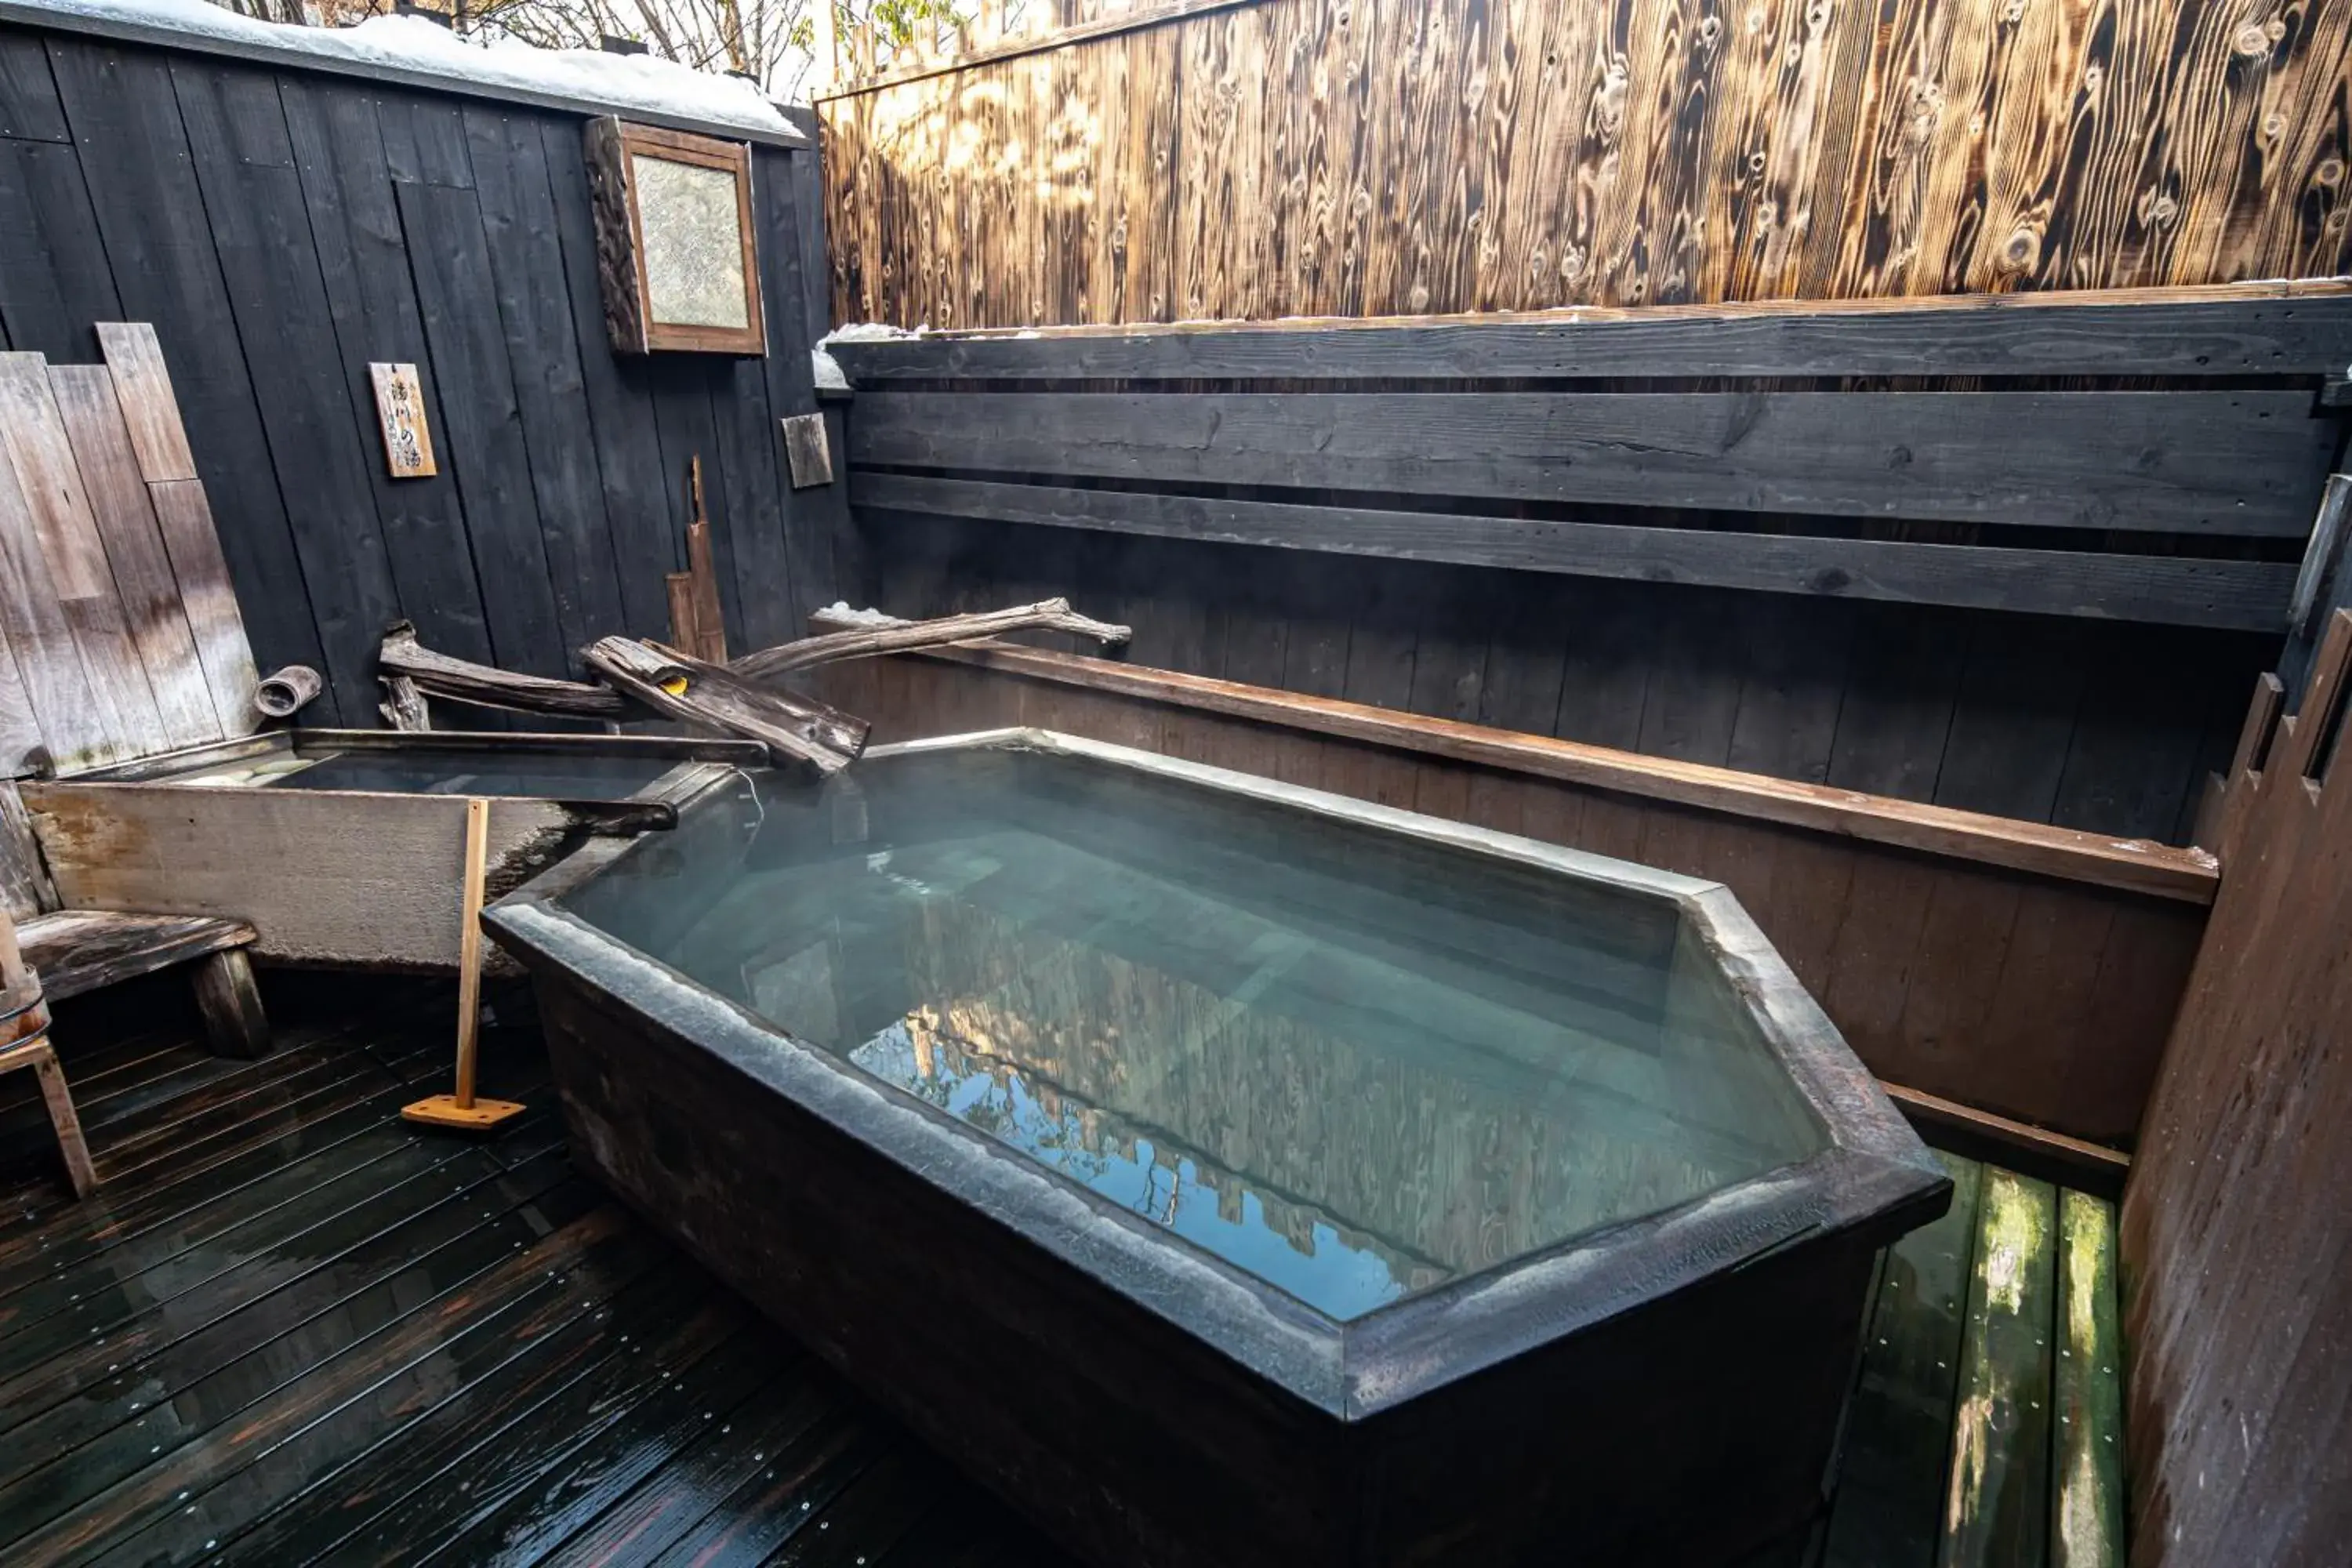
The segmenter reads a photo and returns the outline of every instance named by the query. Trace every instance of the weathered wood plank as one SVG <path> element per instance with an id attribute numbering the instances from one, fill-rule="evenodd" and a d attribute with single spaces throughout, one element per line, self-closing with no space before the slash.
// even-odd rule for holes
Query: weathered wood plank
<path id="1" fill-rule="evenodd" d="M 127 430 L 144 478 L 152 483 L 199 478 L 155 328 L 145 322 L 99 322 L 96 328 L 105 362 L 115 381 Z"/>
<path id="2" fill-rule="evenodd" d="M 837 342 L 829 350 L 860 388 L 908 380 L 1172 380 L 1409 376 L 1546 378 L 1873 375 L 2263 375 L 2329 376 L 2352 362 L 2352 287 L 2333 279 L 2166 289 L 1838 300 L 1765 300 L 1631 309 L 1588 307 L 1499 318 L 1333 317 L 1255 323 L 1044 327 L 1010 334 L 935 334 L 918 339 Z"/>
<path id="3" fill-rule="evenodd" d="M 328 792 L 206 790 L 172 784 L 26 785 L 26 804 L 62 900 L 70 909 L 101 910 L 171 910 L 248 922 L 257 933 L 256 954 L 282 961 L 453 971 L 457 961 L 465 800 L 456 796 L 379 795 L 366 800 L 367 832 L 354 835 L 352 797 Z M 506 891 L 576 844 L 583 830 L 570 813 L 551 801 L 500 800 L 490 815 L 490 896 Z"/>
<path id="4" fill-rule="evenodd" d="M 1969 1282 L 1956 1426 L 1949 1457 L 1938 1568 L 1998 1568 L 2042 1561 L 2047 1543 L 2053 1347 L 2055 1322 L 2057 1214 L 2054 1188 L 1990 1167 L 1984 1173 L 1975 1262 Z"/>
<path id="5" fill-rule="evenodd" d="M 8 447 L 36 541 L 47 564 L 68 626 L 82 658 L 100 726 L 113 750 L 129 754 L 167 749 L 172 742 L 125 619 L 123 605 L 42 355 L 0 354 L 0 437 Z"/>
<path id="6" fill-rule="evenodd" d="M 1861 1370 L 1850 1411 L 1838 1489 L 1823 1562 L 1832 1568 L 1933 1568 L 1944 1500 L 1944 1478 L 1955 1413 L 1970 1276 L 1977 1245 L 1979 1194 L 1988 1173 L 1973 1160 L 1939 1154 L 1954 1183 L 1953 1203 L 1942 1217 L 1889 1247 L 1875 1304 L 1865 1335 Z"/>
<path id="7" fill-rule="evenodd" d="M 240 715 L 217 712 L 182 600 L 182 591 L 122 417 L 112 376 L 106 365 L 50 365 L 47 375 L 68 433 L 121 604 L 171 745 L 195 745 L 227 735 Z"/>
<path id="8" fill-rule="evenodd" d="M 258 726 L 261 717 L 253 701 L 258 674 L 205 489 L 199 479 L 151 482 L 149 491 L 159 530 L 173 568 L 183 606 L 215 708 L 226 734 L 246 733 Z"/>
<path id="9" fill-rule="evenodd" d="M 1952 605 L 2268 631 L 2276 626 L 2295 574 L 2286 563 L 1735 532 L 1097 490 L 861 471 L 850 479 L 851 500 L 861 506 L 1066 528 L 1461 563 L 1608 578 L 1744 588 L 1783 594 Z"/>
<path id="10" fill-rule="evenodd" d="M 2119 1149 L 2074 1138 L 1883 1079 L 1880 1086 L 1905 1116 L 1940 1149 L 1954 1155 L 1970 1151 L 2015 1172 L 2082 1190 L 2084 1194 L 2110 1199 L 2121 1194 L 2130 1168 L 2130 1157 Z M 1986 1055 L 1998 1055 L 2016 1047 L 2016 1042 L 1992 1034 Z"/>
<path id="11" fill-rule="evenodd" d="M 110 760 L 117 754 L 104 729 L 52 574 L 35 533 L 32 516 L 5 441 L 0 441 L 0 616 L 27 700 L 27 715 L 12 715 L 7 733 L 11 771 L 24 771 L 39 763 L 68 770 Z"/>
<path id="12" fill-rule="evenodd" d="M 2301 538 L 2309 529 L 2337 436 L 2332 420 L 2315 418 L 2305 392 L 2137 393 L 1042 393 L 1015 396 L 884 392 L 861 397 L 850 429 L 851 462 L 1204 483 L 1242 483 L 1410 493 Z"/>
<path id="13" fill-rule="evenodd" d="M 2077 1191 L 2061 1194 L 2058 1231 L 2058 1347 L 2055 1379 L 2050 1568 L 2121 1568 L 2126 1552 L 2123 1466 L 2123 1391 L 2125 1348 L 2120 1327 L 2115 1212 L 2109 1204 Z"/>
<path id="14" fill-rule="evenodd" d="M 1605 790 L 1748 816 L 1860 838 L 2197 903 L 2210 902 L 2217 877 L 2208 856 L 2149 844 L 2123 845 L 2098 836 L 1588 745 L 1404 713 L 1369 703 L 1290 693 L 1046 650 L 984 644 L 928 650 L 917 657 L 951 660 L 1017 675 L 1412 750 L 1474 764 L 1507 768 Z"/>
<path id="15" fill-rule="evenodd" d="M 18 925 L 18 936 L 26 963 L 41 975 L 45 993 L 53 998 L 65 999 L 255 940 L 252 928 L 234 919 L 76 909 L 41 916 Z"/>

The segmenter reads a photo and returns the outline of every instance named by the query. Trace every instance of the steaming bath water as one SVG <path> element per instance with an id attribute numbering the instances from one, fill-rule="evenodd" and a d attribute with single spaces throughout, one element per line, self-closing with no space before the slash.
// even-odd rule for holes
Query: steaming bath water
<path id="1" fill-rule="evenodd" d="M 750 1009 L 799 1042 L 830 1052 L 1339 1321 L 1585 1233 L 1671 1207 L 1817 1152 L 1826 1142 L 1716 957 L 1674 904 L 1651 894 L 1055 754 L 961 751 L 857 771 L 824 791 L 761 792 L 646 846 L 564 900 L 574 913 Z"/>

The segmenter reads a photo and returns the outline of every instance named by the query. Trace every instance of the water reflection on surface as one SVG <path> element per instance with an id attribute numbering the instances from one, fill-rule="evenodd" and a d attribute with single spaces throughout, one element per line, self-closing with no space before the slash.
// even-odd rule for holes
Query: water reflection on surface
<path id="1" fill-rule="evenodd" d="M 1253 805 L 1170 781 L 1131 779 L 1074 758 L 948 755 L 861 770 L 854 812 L 839 797 L 764 801 L 746 834 L 703 826 L 574 898 L 579 912 L 771 1020 L 1335 1318 L 1349 1319 L 1420 1289 L 1610 1224 L 1657 1212 L 1814 1152 L 1822 1138 L 1705 948 L 1664 901 Z"/>

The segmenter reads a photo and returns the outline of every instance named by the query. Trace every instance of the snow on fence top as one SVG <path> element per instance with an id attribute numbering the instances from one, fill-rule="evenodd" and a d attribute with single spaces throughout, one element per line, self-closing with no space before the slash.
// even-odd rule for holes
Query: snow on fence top
<path id="1" fill-rule="evenodd" d="M 418 16 L 379 16 L 348 28 L 320 28 L 260 22 L 201 0 L 0 0 L 0 21 L 209 53 L 583 113 L 616 113 L 638 121 L 783 146 L 804 144 L 805 139 L 749 80 L 708 73 L 648 55 L 621 55 L 584 50 L 542 50 L 513 40 L 478 46 Z"/>

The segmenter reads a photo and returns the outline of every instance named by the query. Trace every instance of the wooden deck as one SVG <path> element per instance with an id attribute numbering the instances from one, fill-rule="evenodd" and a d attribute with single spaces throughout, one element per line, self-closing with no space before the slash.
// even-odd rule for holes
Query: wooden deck
<path id="1" fill-rule="evenodd" d="M 257 1064 L 207 1056 L 182 994 L 144 983 L 63 1016 L 58 1033 L 104 1187 L 85 1205 L 69 1204 L 37 1112 L 10 1084 L 0 1111 L 0 1561 L 42 1563 L 583 1563 L 1062 1565 L 1063 1559 L 571 1170 L 535 1034 L 526 1026 L 488 1031 L 483 1087 L 532 1109 L 495 1142 L 474 1143 L 406 1128 L 397 1107 L 440 1084 L 447 1068 L 447 988 L 337 983 L 273 989 L 285 1047 Z M 1775 1562 L 1848 1564 L 2095 1563 L 2117 1559 L 2053 1550 L 2054 1535 L 2116 1500 L 2068 1483 L 2113 1474 L 2114 1378 L 2062 1330 L 2075 1321 L 2113 1333 L 2113 1271 L 2096 1268 L 2100 1206 L 1990 1168 L 1963 1164 L 1954 1215 L 1889 1254 L 1850 1431 L 1846 1484 L 1832 1519 Z"/>

